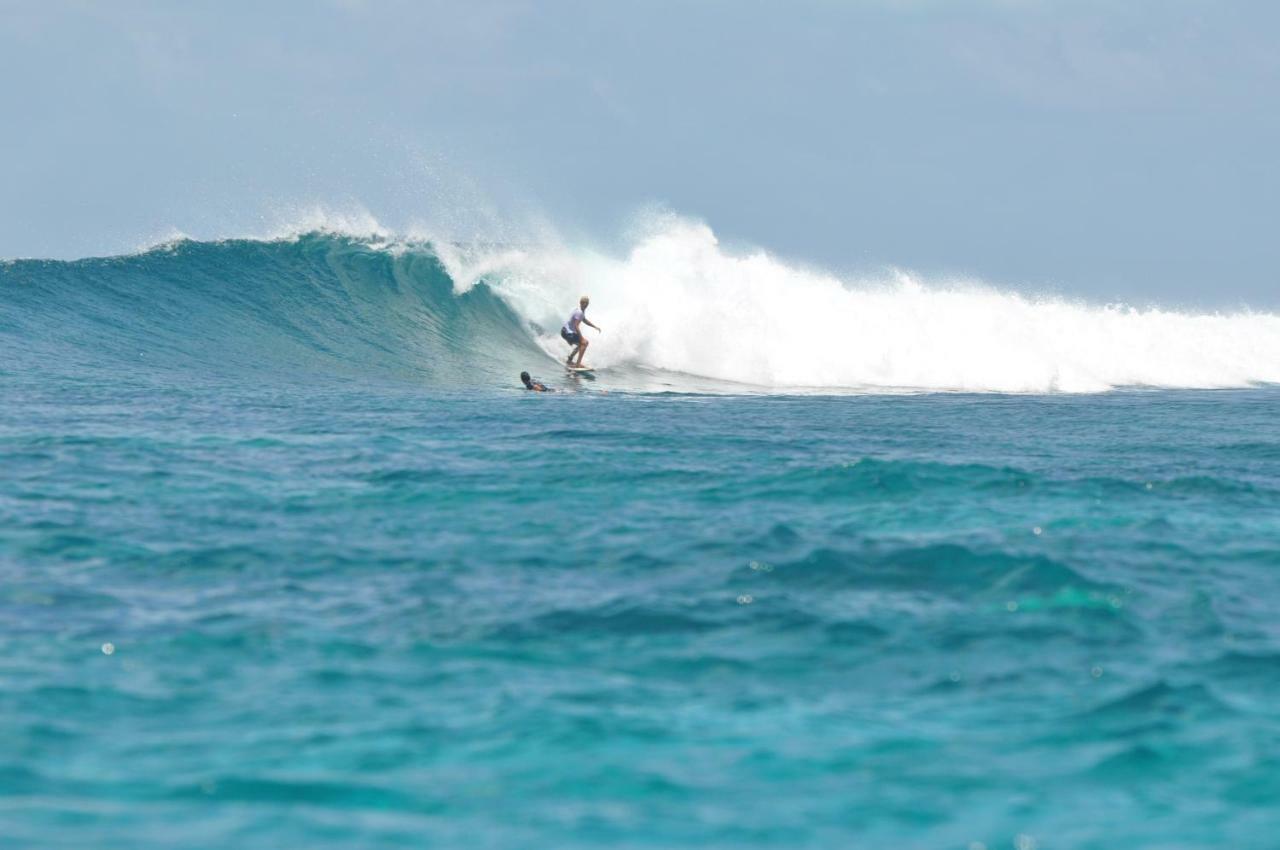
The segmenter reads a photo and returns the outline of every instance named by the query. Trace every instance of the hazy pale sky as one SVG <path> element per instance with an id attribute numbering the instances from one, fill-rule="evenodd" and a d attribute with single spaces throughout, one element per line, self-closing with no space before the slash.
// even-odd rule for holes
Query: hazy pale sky
<path id="1" fill-rule="evenodd" d="M 199 237 L 257 233 L 300 207 L 365 208 L 392 229 L 428 221 L 466 238 L 497 222 L 541 218 L 577 238 L 614 239 L 632 211 L 654 203 L 707 221 L 728 244 L 750 244 L 837 270 L 885 266 L 970 275 L 1027 290 L 1050 288 L 1093 298 L 1217 305 L 1280 306 L 1280 3 L 1224 0 L 916 0 L 780 2 L 378 2 L 79 2 L 0 0 L 0 256 L 70 256 L 127 251 L 178 230 Z"/>

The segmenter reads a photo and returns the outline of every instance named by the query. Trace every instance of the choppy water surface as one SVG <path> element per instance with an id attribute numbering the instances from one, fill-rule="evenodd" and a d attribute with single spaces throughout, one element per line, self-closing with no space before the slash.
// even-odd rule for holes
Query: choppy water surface
<path id="1" fill-rule="evenodd" d="M 678 847 L 1164 848 L 1273 847 L 1280 826 L 1280 390 L 1124 391 L 1091 395 L 717 396 L 640 392 L 623 377 L 573 384 L 526 342 L 504 349 L 511 366 L 542 372 L 562 392 L 540 396 L 507 388 L 497 356 L 468 389 L 439 377 L 468 339 L 454 324 L 420 344 L 421 366 L 395 359 L 373 334 L 314 334 L 314 322 L 284 332 L 262 296 L 244 308 L 276 337 L 196 301 L 174 302 L 135 337 L 106 282 L 67 303 L 76 285 L 9 268 L 0 346 L 0 830 L 11 847 L 123 848 Z M 494 302 L 476 329 L 520 328 Z M 398 313 L 408 340 L 414 313 Z"/>
<path id="2" fill-rule="evenodd" d="M 583 394 L 446 396 L 352 386 L 329 392 L 17 385 L 11 378 L 3 419 L 0 765 L 4 823 L 21 846 L 171 847 L 628 846 L 1009 846 L 1022 834 L 1047 847 L 1265 845 L 1277 831 L 1280 564 L 1280 397 L 1270 391 L 1065 397 L 715 398 Z"/>

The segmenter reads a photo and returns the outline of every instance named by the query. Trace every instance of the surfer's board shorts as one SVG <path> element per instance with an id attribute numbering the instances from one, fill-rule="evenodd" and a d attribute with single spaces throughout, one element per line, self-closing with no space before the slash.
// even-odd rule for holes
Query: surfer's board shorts
<path id="1" fill-rule="evenodd" d="M 581 337 L 580 333 L 569 330 L 566 328 L 562 328 L 561 333 L 562 338 L 571 346 L 577 346 L 581 341 Z"/>

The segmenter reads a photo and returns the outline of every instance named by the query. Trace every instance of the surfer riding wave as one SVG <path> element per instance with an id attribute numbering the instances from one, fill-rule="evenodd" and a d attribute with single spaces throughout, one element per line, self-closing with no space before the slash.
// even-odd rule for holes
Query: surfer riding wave
<path id="1" fill-rule="evenodd" d="M 583 368 L 583 358 L 589 343 L 583 335 L 579 325 L 584 324 L 601 332 L 601 328 L 593 323 L 585 317 L 585 312 L 590 302 L 589 297 L 584 295 L 580 299 L 578 308 L 574 311 L 561 329 L 561 336 L 572 347 L 566 362 L 566 366 Z M 576 364 L 573 362 L 576 354 Z"/>

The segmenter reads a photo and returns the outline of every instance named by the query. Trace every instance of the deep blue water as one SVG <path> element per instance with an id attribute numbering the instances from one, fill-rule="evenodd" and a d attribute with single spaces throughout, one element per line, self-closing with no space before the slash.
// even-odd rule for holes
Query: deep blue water
<path id="1" fill-rule="evenodd" d="M 483 288 L 455 297 L 429 256 L 391 257 L 316 237 L 293 244 L 188 245 L 127 259 L 0 265 L 0 846 L 26 848 L 273 848 L 538 847 L 1269 848 L 1280 844 L 1280 389 L 1123 391 L 1091 395 L 709 395 L 653 391 L 681 380 L 618 370 L 591 382 L 560 378 L 506 307 Z M 517 392 L 512 375 L 527 363 L 562 391 L 548 395 Z M 460 369 L 475 333 L 506 340 Z"/>

